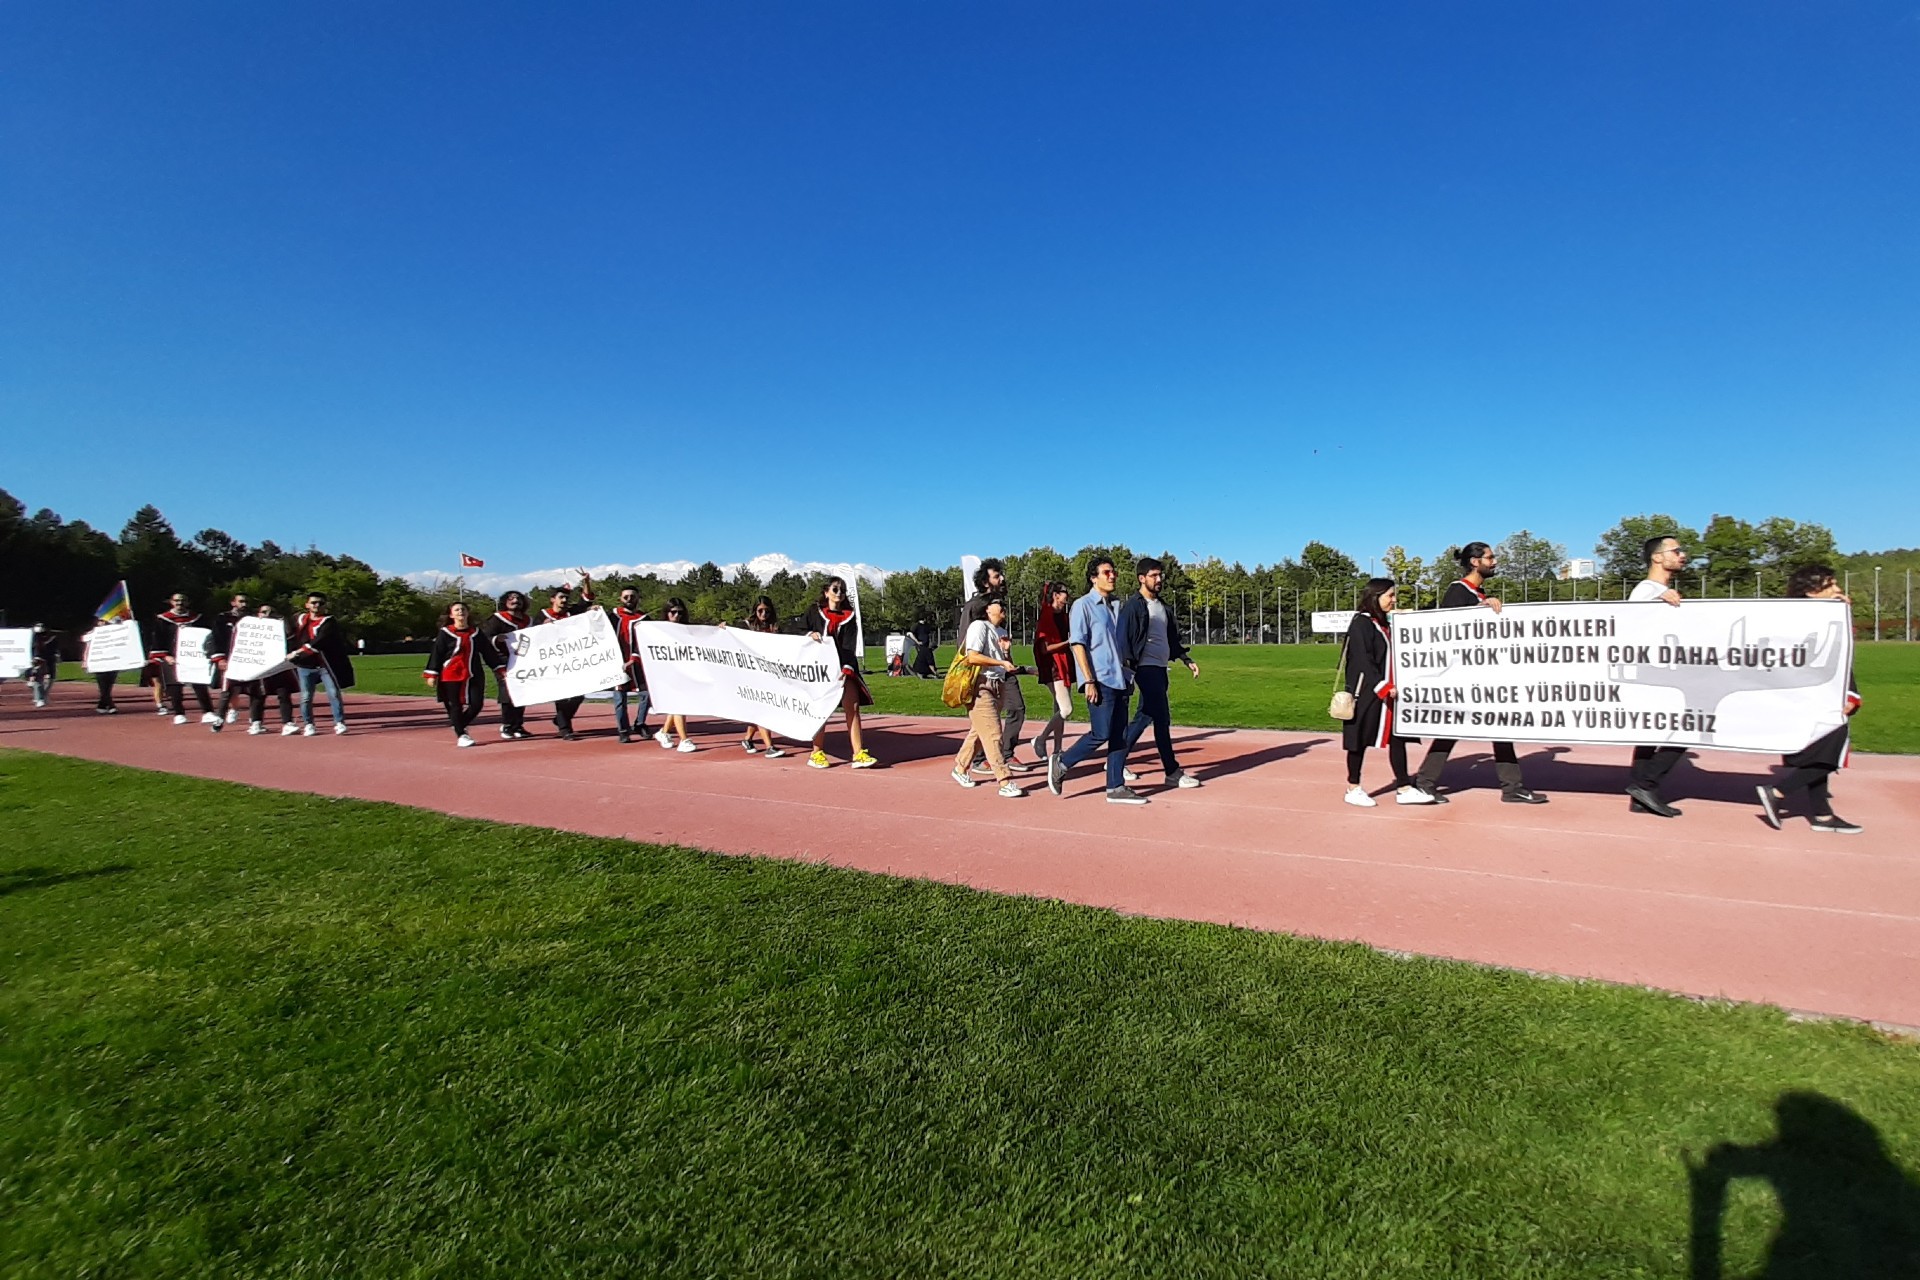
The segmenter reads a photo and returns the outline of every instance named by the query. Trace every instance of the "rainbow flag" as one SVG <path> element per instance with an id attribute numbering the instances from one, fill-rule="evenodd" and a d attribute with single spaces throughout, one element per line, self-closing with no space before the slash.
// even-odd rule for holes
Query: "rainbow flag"
<path id="1" fill-rule="evenodd" d="M 133 614 L 125 581 L 121 580 L 108 594 L 95 611 L 96 620 L 102 624 L 133 620 Z"/>

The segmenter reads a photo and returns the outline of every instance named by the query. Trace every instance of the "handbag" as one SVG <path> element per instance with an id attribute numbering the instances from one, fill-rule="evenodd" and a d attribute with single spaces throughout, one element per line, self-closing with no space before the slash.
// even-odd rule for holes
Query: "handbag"
<path id="1" fill-rule="evenodd" d="M 975 696 L 981 668 L 965 661 L 967 651 L 964 642 L 957 651 L 943 680 L 942 701 L 945 706 L 958 709 L 971 707 Z"/>
<path id="2" fill-rule="evenodd" d="M 1345 673 L 1347 641 L 1343 638 L 1337 674 L 1337 688 L 1331 698 L 1328 711 L 1331 718 L 1342 721 L 1350 721 L 1355 717 L 1357 710 L 1357 700 L 1354 694 L 1346 688 Z"/>

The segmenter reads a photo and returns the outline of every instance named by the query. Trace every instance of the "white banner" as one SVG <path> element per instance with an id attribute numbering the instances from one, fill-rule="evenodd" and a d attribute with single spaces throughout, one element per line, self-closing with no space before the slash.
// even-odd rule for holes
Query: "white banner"
<path id="1" fill-rule="evenodd" d="M 33 658 L 32 651 L 33 631 L 28 628 L 0 628 L 0 678 L 17 678 L 25 675 L 31 669 Z"/>
<path id="2" fill-rule="evenodd" d="M 1798 750 L 1844 722 L 1843 704 L 1853 651 L 1849 606 L 1833 600 L 1702 600 L 1672 606 L 1659 602 L 1508 603 L 1500 614 L 1481 607 L 1393 614 L 1395 675 L 1394 734 L 1412 737 L 1568 743 L 1672 745 L 1783 754 Z"/>
<path id="3" fill-rule="evenodd" d="M 1349 611 L 1315 611 L 1311 613 L 1311 631 L 1316 634 L 1346 634 L 1357 612 Z"/>
<path id="4" fill-rule="evenodd" d="M 765 727 L 785 737 L 808 741 L 842 703 L 843 678 L 836 648 L 830 640 L 815 642 L 803 636 L 756 633 L 740 629 L 647 622 L 639 624 L 639 648 L 654 712 L 712 716 Z"/>
<path id="5" fill-rule="evenodd" d="M 96 626 L 85 638 L 85 668 L 90 673 L 114 672 L 139 669 L 146 664 L 146 653 L 142 646 L 137 622 L 130 621 Z"/>
<path id="6" fill-rule="evenodd" d="M 248 617 L 238 620 L 231 638 L 226 671 L 226 678 L 232 682 L 247 682 L 261 679 L 288 669 L 285 624 L 275 618 Z"/>
<path id="7" fill-rule="evenodd" d="M 592 608 L 561 621 L 530 626 L 514 632 L 508 644 L 507 681 L 514 705 L 523 707 L 549 703 L 613 688 L 624 680 L 624 664 L 616 636 L 603 608 Z"/>
<path id="8" fill-rule="evenodd" d="M 213 677 L 213 666 L 206 653 L 206 643 L 212 634 L 209 628 L 181 626 L 176 629 L 176 643 L 173 680 L 181 684 L 211 684 Z"/>

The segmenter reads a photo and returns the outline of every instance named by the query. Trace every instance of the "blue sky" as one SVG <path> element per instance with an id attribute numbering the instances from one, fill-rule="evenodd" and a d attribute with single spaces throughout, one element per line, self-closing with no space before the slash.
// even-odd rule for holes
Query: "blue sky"
<path id="1" fill-rule="evenodd" d="M 905 567 L 980 553 L 1103 542 L 1270 562 L 1318 536 L 1361 558 L 1531 528 L 1580 551 L 1624 513 L 1788 515 L 1829 524 L 1848 550 L 1920 543 L 1912 497 L 1920 444 L 1920 4 L 483 4 L 14 4 L 0 12 L 0 484 L 28 503 L 112 527 L 152 500 L 179 526 L 350 552 L 392 572 L 446 566 L 464 549 L 499 567 L 787 555 Z"/>

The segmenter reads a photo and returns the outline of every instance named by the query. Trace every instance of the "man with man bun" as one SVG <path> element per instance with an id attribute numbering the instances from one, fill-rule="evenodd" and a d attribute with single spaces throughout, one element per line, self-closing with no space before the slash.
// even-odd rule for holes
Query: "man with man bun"
<path id="1" fill-rule="evenodd" d="M 1487 542 L 1476 541 L 1466 544 L 1455 555 L 1464 573 L 1446 589 L 1439 605 L 1442 609 L 1484 607 L 1498 614 L 1504 606 L 1501 600 L 1486 593 L 1486 581 L 1498 571 L 1497 554 Z M 1496 773 L 1505 803 L 1546 804 L 1548 799 L 1532 791 L 1525 784 L 1515 747 L 1511 742 L 1492 742 Z M 1457 740 L 1436 738 L 1431 744 L 1416 775 L 1415 785 L 1439 803 L 1448 803 L 1448 797 L 1438 792 L 1437 788 Z"/>
<path id="2" fill-rule="evenodd" d="M 1631 781 L 1625 790 L 1631 800 L 1631 811 L 1649 813 L 1665 818 L 1678 818 L 1683 812 L 1663 799 L 1660 789 L 1663 779 L 1687 752 L 1684 747 L 1640 745 L 1633 748 Z M 1683 598 L 1672 583 L 1687 562 L 1687 554 L 1674 536 L 1658 535 L 1644 540 L 1643 559 L 1646 566 L 1646 578 L 1632 589 L 1627 599 L 1636 602 L 1658 602 L 1679 608 Z"/>

